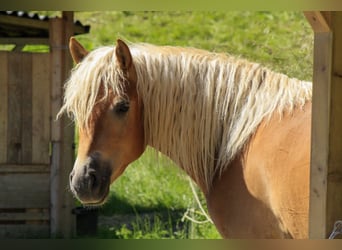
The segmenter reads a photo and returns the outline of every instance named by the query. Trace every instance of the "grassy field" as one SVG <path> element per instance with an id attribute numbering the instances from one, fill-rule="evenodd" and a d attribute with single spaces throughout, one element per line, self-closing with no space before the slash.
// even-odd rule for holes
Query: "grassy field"
<path id="1" fill-rule="evenodd" d="M 310 79 L 311 75 L 313 33 L 308 23 L 301 12 L 78 12 L 75 17 L 85 24 L 91 24 L 91 33 L 80 37 L 85 46 L 90 49 L 103 45 L 113 44 L 118 37 L 134 42 L 145 42 L 163 45 L 174 45 L 195 47 L 215 51 L 225 52 L 262 63 L 273 69 L 301 79 Z"/>
<path id="2" fill-rule="evenodd" d="M 220 52 L 224 52 L 261 63 L 276 71 L 282 72 L 294 77 L 311 81 L 312 69 L 313 32 L 301 12 L 77 12 L 75 18 L 79 20 L 84 24 L 91 24 L 91 33 L 77 37 L 85 47 L 90 50 L 102 45 L 114 45 L 117 38 L 122 38 L 132 42 L 144 42 L 165 45 L 174 45 L 195 47 Z M 189 184 L 188 178 L 170 161 L 157 155 L 153 150 L 148 149 L 146 153 L 138 160 L 130 165 L 125 172 L 111 187 L 110 199 L 100 210 L 101 221 L 110 216 L 113 218 L 109 223 L 100 225 L 98 238 L 220 238 L 214 226 L 208 222 L 201 224 L 193 223 L 187 219 L 182 219 L 185 212 L 190 210 L 190 215 L 199 220 L 205 220 L 204 215 L 200 213 Z M 202 204 L 205 206 L 204 198 L 197 190 Z"/>

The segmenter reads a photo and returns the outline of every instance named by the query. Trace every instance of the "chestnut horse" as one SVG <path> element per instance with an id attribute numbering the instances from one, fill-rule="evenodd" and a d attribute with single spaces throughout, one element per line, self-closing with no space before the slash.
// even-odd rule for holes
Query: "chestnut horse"
<path id="1" fill-rule="evenodd" d="M 85 205 L 99 205 L 104 203 L 108 195 L 110 184 L 121 175 L 127 166 L 141 155 L 149 145 L 169 157 L 195 181 L 205 195 L 209 213 L 220 234 L 225 238 L 308 238 L 309 173 L 312 83 L 291 78 L 256 64 L 221 53 L 213 53 L 197 49 L 145 44 L 127 44 L 121 40 L 117 40 L 116 46 L 99 48 L 91 52 L 86 51 L 78 41 L 71 37 L 70 48 L 73 59 L 77 64 L 65 86 L 64 104 L 59 115 L 65 112 L 77 122 L 79 129 L 79 145 L 77 158 L 70 176 L 70 188 L 74 195 Z"/>

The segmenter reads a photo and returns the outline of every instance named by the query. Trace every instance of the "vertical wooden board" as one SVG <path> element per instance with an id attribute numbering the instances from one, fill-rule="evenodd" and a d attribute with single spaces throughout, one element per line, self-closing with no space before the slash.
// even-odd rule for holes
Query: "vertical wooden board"
<path id="1" fill-rule="evenodd" d="M 32 53 L 22 53 L 21 57 L 23 58 L 21 62 L 22 66 L 22 77 L 20 83 L 22 90 L 22 94 L 21 105 L 22 121 L 21 125 L 22 143 L 21 141 L 22 149 L 22 163 L 32 163 Z"/>
<path id="2" fill-rule="evenodd" d="M 61 182 L 64 183 L 69 184 L 69 175 L 72 170 L 73 166 L 75 153 L 74 152 L 74 132 L 75 130 L 74 125 L 71 120 L 67 117 L 65 117 L 64 121 L 64 127 L 63 131 L 64 137 L 64 142 L 62 148 L 63 157 L 61 162 L 61 166 L 64 170 L 61 178 Z M 69 11 L 63 11 L 62 14 L 64 20 L 66 20 L 65 24 L 64 33 L 64 44 L 68 45 L 70 37 L 74 35 L 74 22 L 73 20 L 74 16 L 73 12 Z M 63 82 L 68 78 L 70 74 L 70 70 L 72 69 L 73 63 L 72 59 L 68 50 L 67 49 L 63 51 Z M 75 234 L 75 216 L 68 213 L 65 220 L 70 222 L 63 224 L 65 234 L 70 236 Z M 75 205 L 75 201 L 73 196 L 69 193 L 63 197 L 65 197 L 65 204 L 68 209 L 72 209 Z"/>
<path id="3" fill-rule="evenodd" d="M 334 227 L 334 223 L 339 220 L 342 220 L 342 139 L 341 141 L 342 135 L 341 129 L 342 125 L 342 12 L 331 12 L 331 22 L 333 33 L 333 49 L 331 87 L 331 101 L 330 116 L 329 139 L 330 143 L 329 148 L 329 157 L 327 179 L 327 194 L 326 225 L 329 235 Z"/>
<path id="4" fill-rule="evenodd" d="M 75 222 L 75 218 L 70 212 L 74 205 L 74 200 L 70 193 L 65 192 L 65 189 L 68 185 L 68 176 L 73 165 L 72 154 L 73 150 L 72 145 L 74 137 L 70 138 L 73 134 L 74 127 L 70 121 L 64 116 L 56 122 L 51 123 L 52 156 L 51 171 L 51 235 L 63 235 L 63 237 L 69 237 L 74 234 Z M 70 63 L 66 60 L 70 60 L 70 56 L 67 49 L 68 41 L 69 37 L 67 37 L 68 29 L 69 24 L 73 22 L 71 13 L 63 14 L 63 18 L 50 19 L 50 27 L 51 65 L 52 70 L 51 81 L 51 114 L 53 118 L 61 108 L 63 95 L 63 85 L 66 78 L 66 72 L 70 70 Z"/>
<path id="5" fill-rule="evenodd" d="M 331 79 L 335 82 L 335 80 L 338 85 L 341 84 L 342 78 L 342 27 L 342 13 L 341 11 L 339 12 L 333 12 L 332 16 L 334 19 L 333 27 L 334 33 L 334 37 L 333 58 L 333 72 L 332 72 L 335 79 Z"/>
<path id="6" fill-rule="evenodd" d="M 342 135 L 341 131 L 342 121 L 342 78 L 337 77 L 332 77 L 331 96 L 331 102 L 329 136 L 329 158 L 327 174 L 327 186 L 326 209 L 325 215 L 326 217 L 326 238 L 330 235 L 334 228 L 334 223 L 339 220 L 342 220 L 342 151 Z"/>
<path id="7" fill-rule="evenodd" d="M 314 64 L 313 87 L 312 121 L 311 150 L 310 190 L 309 232 L 309 237 L 315 239 L 324 238 L 326 234 L 325 223 L 326 225 L 326 219 L 325 214 L 326 208 L 327 182 L 326 184 L 328 157 L 329 139 L 328 141 L 329 127 L 330 87 L 332 34 L 329 32 L 325 33 L 315 33 L 314 48 Z"/>
<path id="8" fill-rule="evenodd" d="M 32 60 L 33 67 L 32 70 L 32 94 L 33 98 L 32 103 L 32 162 L 38 164 L 49 164 L 50 162 L 49 150 L 50 134 L 50 54 L 34 54 Z"/>
<path id="9" fill-rule="evenodd" d="M 52 146 L 51 169 L 50 180 L 51 192 L 50 196 L 51 202 L 51 217 L 50 221 L 51 235 L 61 234 L 63 232 L 62 225 L 64 224 L 63 219 L 64 211 L 63 206 L 64 202 L 63 197 L 63 193 L 61 189 L 60 180 L 61 165 L 60 142 L 62 139 L 62 118 L 51 122 L 51 138 Z M 61 90 L 62 76 L 61 72 L 62 62 L 62 55 L 61 50 L 57 49 L 62 47 L 63 43 L 63 20 L 58 18 L 54 19 L 50 19 L 50 42 L 51 64 L 52 71 L 51 72 L 51 114 L 54 118 L 61 106 Z"/>
<path id="10" fill-rule="evenodd" d="M 310 238 L 327 238 L 333 230 L 335 221 L 342 219 L 342 149 L 341 133 L 342 121 L 342 31 L 342 12 L 332 12 L 328 15 L 331 32 L 315 33 L 314 70 L 313 107 L 312 140 L 311 167 L 310 219 Z"/>
<path id="11" fill-rule="evenodd" d="M 8 135 L 7 139 L 8 145 L 7 157 L 8 163 L 21 163 L 22 157 L 22 137 L 21 133 L 22 113 L 21 107 L 22 93 L 21 82 L 23 74 L 22 63 L 22 54 L 13 52 L 9 54 L 8 75 Z"/>
<path id="12" fill-rule="evenodd" d="M 63 61 L 63 52 L 61 48 L 63 47 L 63 19 L 56 18 L 50 20 L 50 29 L 51 31 L 50 38 L 51 68 L 51 115 L 53 120 L 59 111 L 62 105 L 62 100 L 63 92 L 62 94 L 64 80 L 62 75 Z M 62 121 L 64 119 L 59 119 L 59 120 L 51 122 L 51 141 L 60 141 L 63 135 L 61 131 Z"/>
<path id="13" fill-rule="evenodd" d="M 7 132 L 8 110 L 8 52 L 0 52 L 0 96 L 1 94 L 0 103 L 0 163 L 5 163 L 7 160 Z"/>

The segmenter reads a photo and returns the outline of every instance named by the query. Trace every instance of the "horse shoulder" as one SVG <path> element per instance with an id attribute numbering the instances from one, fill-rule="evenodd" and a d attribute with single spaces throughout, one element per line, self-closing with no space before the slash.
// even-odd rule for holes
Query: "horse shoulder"
<path id="1" fill-rule="evenodd" d="M 311 103 L 307 103 L 302 109 L 297 109 L 291 114 L 286 114 L 282 117 L 275 115 L 269 121 L 262 123 L 251 140 L 245 155 L 244 162 L 244 171 L 245 181 L 248 189 L 252 195 L 263 202 L 272 210 L 284 232 L 290 233 L 293 238 L 306 238 L 308 234 L 309 185 L 310 147 L 311 123 Z"/>
<path id="2" fill-rule="evenodd" d="M 261 124 L 247 146 L 244 152 L 233 161 L 220 176 L 216 177 L 210 190 L 206 195 L 208 210 L 219 232 L 226 238 L 307 238 L 308 234 L 309 167 L 310 154 L 311 103 L 307 103 L 303 109 L 294 111 L 291 115 L 285 115 L 281 118 L 275 115 L 268 121 Z"/>

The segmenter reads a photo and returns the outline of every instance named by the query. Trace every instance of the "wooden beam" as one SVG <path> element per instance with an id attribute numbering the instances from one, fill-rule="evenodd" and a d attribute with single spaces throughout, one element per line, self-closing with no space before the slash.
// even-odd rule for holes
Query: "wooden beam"
<path id="1" fill-rule="evenodd" d="M 18 165 L 8 164 L 0 164 L 0 175 L 3 174 L 23 173 L 49 173 L 50 171 L 50 166 L 46 164 L 22 164 Z"/>
<path id="2" fill-rule="evenodd" d="M 48 30 L 49 28 L 49 24 L 47 21 L 34 19 L 28 18 L 24 18 L 16 16 L 12 16 L 8 15 L 9 16 L 3 15 L 1 15 L 0 18 L 1 23 L 3 24 L 15 26 L 19 26 L 23 27 L 41 29 Z"/>
<path id="3" fill-rule="evenodd" d="M 309 237 L 314 239 L 321 238 L 325 238 L 326 232 L 326 219 L 325 215 L 326 207 L 327 186 L 326 184 L 328 160 L 329 138 L 329 120 L 330 98 L 331 67 L 332 49 L 332 36 L 331 32 L 322 33 L 315 33 L 314 40 L 314 60 L 313 83 L 312 123 L 311 148 L 310 198 L 309 225 Z"/>
<path id="4" fill-rule="evenodd" d="M 49 225 L 43 224 L 24 224 L 20 225 L 12 224 L 0 224 L 0 237 L 1 239 L 22 238 L 48 238 L 49 236 Z"/>
<path id="5" fill-rule="evenodd" d="M 8 137 L 7 139 L 8 133 L 8 72 L 8 59 L 9 53 L 7 52 L 0 52 L 0 91 L 1 95 L 0 102 L 0 163 L 8 162 L 7 161 L 7 149 L 8 149 L 7 145 Z"/>
<path id="6" fill-rule="evenodd" d="M 75 218 L 71 211 L 74 206 L 74 200 L 70 192 L 66 192 L 66 188 L 69 184 L 69 173 L 71 172 L 74 160 L 74 152 L 73 148 L 74 138 L 74 127 L 69 119 L 65 115 L 56 121 L 55 118 L 62 105 L 63 95 L 63 85 L 71 68 L 72 62 L 68 50 L 69 37 L 73 34 L 73 12 L 63 12 L 63 18 L 50 19 L 50 35 L 51 67 L 53 70 L 51 77 L 51 111 L 52 119 L 51 128 L 52 150 L 51 177 L 50 175 L 51 185 L 51 235 L 65 238 L 69 238 L 75 235 Z"/>
<path id="7" fill-rule="evenodd" d="M 38 211 L 32 211 L 18 212 L 20 213 L 14 212 L 1 212 L 0 215 L 0 221 L 48 221 L 50 216 L 48 210 L 49 209 L 38 209 Z"/>
<path id="8" fill-rule="evenodd" d="M 1 39 L 0 37 L 0 44 L 11 44 L 22 45 L 22 46 L 30 44 L 31 45 L 48 45 L 49 43 L 49 39 L 47 38 L 28 38 L 30 37 L 22 38 L 7 38 L 2 37 Z"/>
<path id="9" fill-rule="evenodd" d="M 330 31 L 323 32 L 319 30 L 315 32 L 314 65 L 313 92 L 312 140 L 311 163 L 310 213 L 309 234 L 310 238 L 327 238 L 333 230 L 334 222 L 342 219 L 342 130 L 342 33 L 342 12 L 330 12 L 329 23 Z"/>
<path id="10" fill-rule="evenodd" d="M 327 178 L 327 195 L 326 226 L 329 234 L 333 228 L 334 222 L 342 219 L 342 12 L 332 12 L 332 23 L 331 23 L 333 34 L 332 68 L 331 75 L 331 92 L 330 117 L 329 140 L 329 156 Z"/>
<path id="11" fill-rule="evenodd" d="M 330 23 L 330 12 L 312 11 L 310 12 L 304 12 L 304 14 L 311 26 L 315 33 L 328 32 L 332 31 L 331 30 Z"/>

